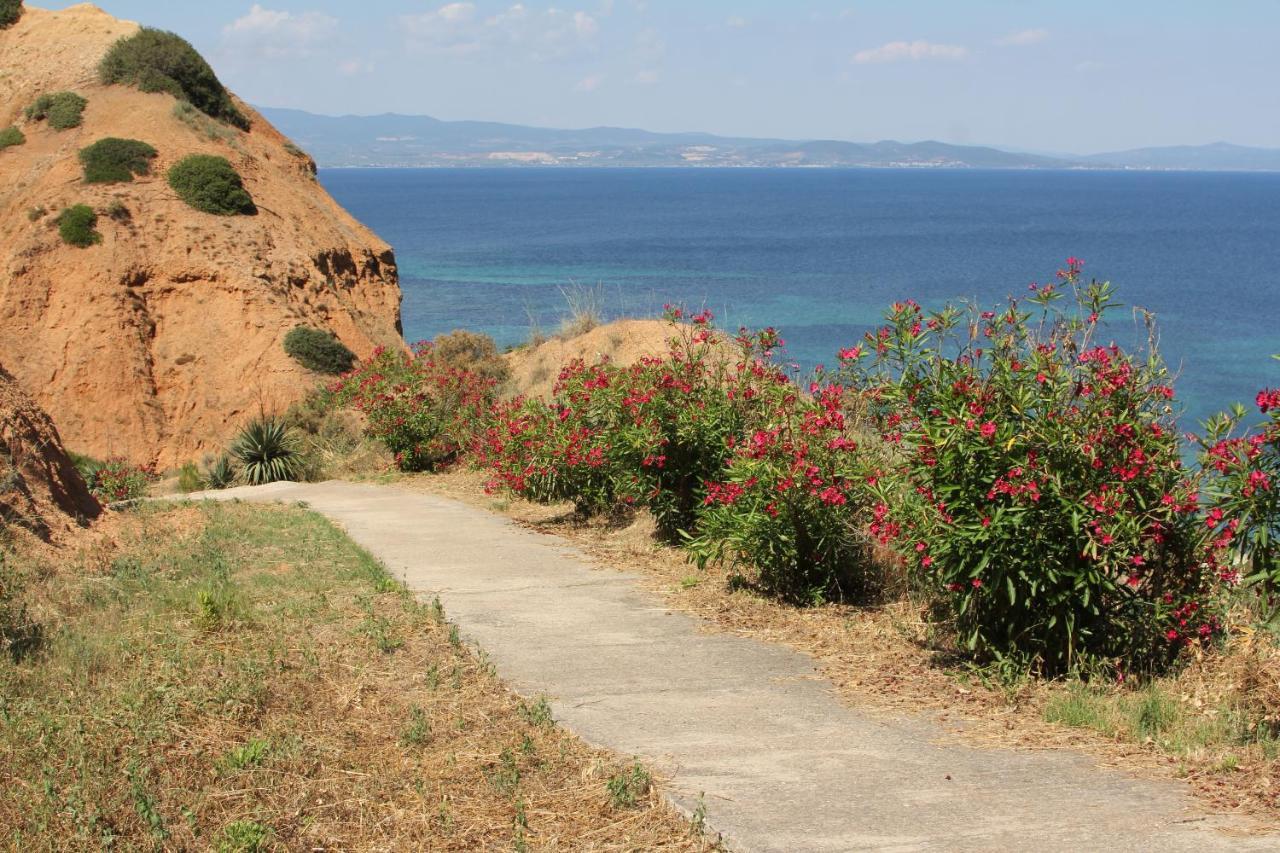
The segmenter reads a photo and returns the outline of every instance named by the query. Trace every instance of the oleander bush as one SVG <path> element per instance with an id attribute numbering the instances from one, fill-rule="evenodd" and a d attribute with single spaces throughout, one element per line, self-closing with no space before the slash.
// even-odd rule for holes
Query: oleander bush
<path id="1" fill-rule="evenodd" d="M 340 375 L 352 369 L 356 359 L 354 353 L 338 340 L 332 332 L 304 326 L 299 326 L 292 329 L 286 334 L 283 344 L 286 353 L 308 370 L 330 375 Z"/>
<path id="2" fill-rule="evenodd" d="M 85 183 L 118 183 L 131 182 L 135 176 L 149 175 L 151 160 L 157 156 L 157 150 L 147 143 L 136 140 L 108 137 L 98 141 L 80 151 L 79 158 L 83 165 Z"/>
<path id="3" fill-rule="evenodd" d="M 1243 582 L 1253 587 L 1264 622 L 1273 628 L 1280 627 L 1280 389 L 1270 388 L 1258 392 L 1255 402 L 1264 419 L 1263 423 L 1245 431 L 1240 430 L 1245 414 L 1242 406 L 1211 419 L 1201 443 L 1201 463 L 1210 478 L 1205 490 L 1209 499 L 1205 521 L 1222 557 L 1214 566 L 1229 579 L 1242 572 Z"/>
<path id="4" fill-rule="evenodd" d="M 88 247 L 101 242 L 102 238 L 101 234 L 95 230 L 97 215 L 91 207 L 83 204 L 77 204 L 63 210 L 56 220 L 61 238 L 67 244 L 82 248 Z"/>
<path id="5" fill-rule="evenodd" d="M 1280 391 L 1265 389 L 1256 399 L 1267 422 L 1239 435 L 1243 409 L 1209 423 L 1199 467 L 1189 467 L 1171 380 L 1153 341 L 1122 347 L 1107 337 L 1105 317 L 1117 307 L 1111 284 L 1082 278 L 1080 263 L 1072 258 L 1055 282 L 991 310 L 951 305 L 930 312 L 910 300 L 892 306 L 884 325 L 838 355 L 838 367 L 802 385 L 773 361 L 777 332 L 724 334 L 711 327 L 711 316 L 667 312 L 677 329 L 666 352 L 623 368 L 606 360 L 565 364 L 551 400 L 497 400 L 494 379 L 448 363 L 441 349 L 423 343 L 412 356 L 383 351 L 333 387 L 335 405 L 354 404 L 407 471 L 434 468 L 465 456 L 491 474 L 491 485 L 539 502 L 570 502 L 582 514 L 610 514 L 636 506 L 650 509 L 662 534 L 682 541 L 694 562 L 728 564 L 732 577 L 789 602 L 873 601 L 905 595 L 919 604 L 940 642 L 967 656 L 1011 671 L 1140 673 L 1160 670 L 1190 649 L 1212 649 L 1244 587 L 1253 587 L 1266 618 L 1280 622 L 1280 494 Z"/>
<path id="6" fill-rule="evenodd" d="M 383 442 L 402 471 L 432 470 L 456 460 L 472 443 L 477 432 L 484 429 L 496 399 L 496 381 L 439 361 L 430 342 L 421 342 L 409 353 L 378 348 L 367 361 L 332 386 L 334 405 L 354 407 L 366 416 L 366 434 Z"/>
<path id="7" fill-rule="evenodd" d="M 887 512 L 875 522 L 908 561 L 915 582 L 935 603 L 935 615 L 964 648 L 983 658 L 1014 658 L 1046 672 L 1060 672 L 1098 660 L 1123 661 L 1131 667 L 1161 666 L 1186 645 L 1209 639 L 1219 627 L 1212 596 L 1219 580 L 1210 567 L 1213 552 L 1197 509 L 1197 477 L 1183 468 L 1168 373 L 1152 346 L 1130 353 L 1105 339 L 1100 324 L 1115 300 L 1109 283 L 1081 280 L 1079 263 L 1072 258 L 1057 284 L 1036 287 L 1025 303 L 1014 299 L 995 310 L 945 308 L 929 313 L 912 301 L 894 305 L 885 325 L 843 356 L 849 383 L 866 395 L 885 444 L 895 449 L 899 463 L 886 469 L 874 488 Z M 1061 312 L 1056 303 L 1069 294 L 1073 308 Z"/>
<path id="8" fill-rule="evenodd" d="M 13 146 L 22 145 L 26 140 L 25 135 L 16 126 L 10 126 L 0 129 L 0 150 Z"/>
<path id="9" fill-rule="evenodd" d="M 737 573 L 768 594 L 802 605 L 834 600 L 872 602 L 901 591 L 901 583 L 892 578 L 891 565 L 875 548 L 888 543 L 889 537 L 871 535 L 886 507 L 873 500 L 867 484 L 886 460 L 860 420 L 855 393 L 835 383 L 814 383 L 806 396 L 794 387 L 776 397 L 767 420 L 748 435 L 730 440 L 730 457 L 719 479 L 708 484 L 694 534 L 687 537 L 686 548 L 701 568 L 712 562 L 728 563 Z"/>
<path id="10" fill-rule="evenodd" d="M 49 126 L 57 130 L 65 130 L 79 126 L 82 122 L 83 112 L 87 104 L 86 99 L 74 92 L 64 91 L 42 95 L 25 110 L 26 119 L 34 121 L 47 120 Z"/>
<path id="11" fill-rule="evenodd" d="M 250 123 L 234 104 L 229 94 L 206 61 L 187 41 L 172 33 L 150 28 L 144 28 L 136 34 L 120 39 L 109 50 L 98 68 L 103 83 L 135 86 L 145 92 L 166 92 L 191 104 L 206 115 L 242 129 L 248 129 Z"/>
<path id="12" fill-rule="evenodd" d="M 710 326 L 711 314 L 705 311 L 677 329 L 666 353 L 622 368 L 605 359 L 590 365 L 578 359 L 561 370 L 551 406 L 532 400 L 506 410 L 485 436 L 479 456 L 500 482 L 526 498 L 542 502 L 572 501 L 581 514 L 609 513 L 628 506 L 645 506 L 652 512 L 662 534 L 674 539 L 694 528 L 698 509 L 705 499 L 707 483 L 721 476 L 733 439 L 763 417 L 776 392 L 789 393 L 795 387 L 763 358 L 778 343 L 772 330 L 758 336 L 742 334 L 734 345 Z M 669 309 L 670 320 L 681 320 L 680 309 Z"/>
<path id="13" fill-rule="evenodd" d="M 188 156 L 170 168 L 168 174 L 168 181 L 171 187 L 188 205 L 202 212 L 218 215 L 254 215 L 257 210 L 238 173 L 226 158 L 210 155 L 196 154 Z"/>
<path id="14" fill-rule="evenodd" d="M 138 466 L 118 457 L 99 463 L 90 461 L 86 477 L 91 493 L 105 503 L 137 500 L 146 496 L 149 485 L 156 479 L 154 469 L 149 466 Z"/>
<path id="15" fill-rule="evenodd" d="M 0 29 L 6 28 L 17 22 L 20 18 L 23 11 L 23 5 L 22 0 L 0 0 Z"/>

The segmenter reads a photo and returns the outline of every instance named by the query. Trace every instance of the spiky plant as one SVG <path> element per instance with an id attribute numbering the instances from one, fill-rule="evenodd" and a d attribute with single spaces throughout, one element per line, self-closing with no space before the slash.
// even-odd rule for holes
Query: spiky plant
<path id="1" fill-rule="evenodd" d="M 203 480 L 205 488 L 219 490 L 228 488 L 234 484 L 235 472 L 231 457 L 224 453 L 209 464 L 204 474 Z"/>
<path id="2" fill-rule="evenodd" d="M 283 420 L 262 415 L 244 427 L 231 446 L 230 452 L 240 464 L 243 479 L 250 485 L 257 485 L 296 478 L 302 461 L 294 433 Z"/>

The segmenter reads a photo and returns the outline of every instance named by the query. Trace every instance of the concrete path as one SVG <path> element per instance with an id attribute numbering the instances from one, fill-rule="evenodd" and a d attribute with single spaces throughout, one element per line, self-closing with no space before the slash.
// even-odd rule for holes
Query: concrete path
<path id="1" fill-rule="evenodd" d="M 234 489 L 195 497 L 306 503 L 338 524 L 419 594 L 440 596 L 449 618 L 489 655 L 502 678 L 524 695 L 547 694 L 557 721 L 593 744 L 638 758 L 671 778 L 672 798 L 688 812 L 704 797 L 707 829 L 722 833 L 730 851 L 956 850 L 1140 851 L 1278 850 L 1280 840 L 1227 835 L 1229 820 L 1204 818 L 1178 783 L 1141 780 L 1094 767 L 1086 757 L 1059 751 L 1030 752 L 937 745 L 938 730 L 923 722 L 873 720 L 838 702 L 807 656 L 780 646 L 724 635 L 700 633 L 696 619 L 669 611 L 627 574 L 597 567 L 565 541 L 521 529 L 503 518 L 439 497 L 382 486 L 333 482 Z"/>

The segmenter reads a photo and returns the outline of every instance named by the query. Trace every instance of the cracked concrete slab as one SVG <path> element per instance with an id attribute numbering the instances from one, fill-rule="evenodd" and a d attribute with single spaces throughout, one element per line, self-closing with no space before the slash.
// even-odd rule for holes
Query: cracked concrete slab
<path id="1" fill-rule="evenodd" d="M 630 575 L 600 568 L 565 541 L 524 530 L 505 519 L 443 498 L 386 486 L 333 482 L 232 489 L 193 497 L 302 502 L 331 519 L 422 597 L 438 596 L 464 636 L 484 650 L 502 678 L 524 695 L 546 694 L 558 722 L 593 744 L 636 757 L 670 777 L 670 796 L 686 813 L 704 803 L 708 829 L 722 833 L 731 851 L 949 850 L 1146 851 L 1277 850 L 1280 837 L 1247 837 L 1232 819 L 1199 812 L 1181 783 L 1134 778 L 1071 752 L 985 749 L 939 742 L 942 730 L 924 720 L 871 718 L 841 703 L 807 657 L 786 647 L 700 630 L 696 619 L 669 611 Z"/>

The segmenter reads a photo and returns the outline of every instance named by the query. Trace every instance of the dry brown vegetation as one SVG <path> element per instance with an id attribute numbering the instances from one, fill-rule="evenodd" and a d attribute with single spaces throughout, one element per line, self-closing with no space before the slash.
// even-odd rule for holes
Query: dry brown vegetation
<path id="1" fill-rule="evenodd" d="M 1074 680 L 1047 682 L 992 667 L 978 668 L 949 656 L 931 635 L 918 609 L 908 600 L 865 609 L 835 604 L 809 608 L 791 607 L 734 585 L 725 569 L 696 570 L 680 550 L 655 541 L 652 521 L 643 513 L 625 524 L 578 520 L 569 506 L 539 506 L 501 494 L 486 494 L 484 474 L 457 468 L 447 474 L 404 477 L 400 484 L 441 494 L 508 515 L 532 529 L 569 538 L 604 565 L 634 572 L 669 605 L 703 618 L 709 628 L 790 646 L 811 655 L 845 701 L 865 712 L 895 716 L 921 714 L 939 723 L 946 736 L 993 747 L 1068 748 L 1089 753 L 1103 765 L 1141 774 L 1186 779 L 1207 809 L 1251 816 L 1258 830 L 1280 827 L 1280 652 L 1271 638 L 1244 630 L 1236 631 L 1224 651 L 1197 658 L 1175 674 L 1143 684 L 1104 684 Z"/>
<path id="2" fill-rule="evenodd" d="M 20 599 L 41 640 L 0 659 L 0 822 L 8 849 L 310 849 L 401 850 L 561 849 L 696 850 L 706 846 L 668 806 L 633 762 L 590 748 L 554 725 L 544 700 L 512 695 L 482 657 L 464 645 L 438 605 L 418 603 L 371 558 L 320 517 L 302 510 L 228 504 L 145 508 L 114 518 L 82 549 L 8 557 L 1 588 Z"/>

